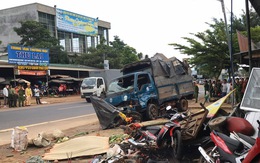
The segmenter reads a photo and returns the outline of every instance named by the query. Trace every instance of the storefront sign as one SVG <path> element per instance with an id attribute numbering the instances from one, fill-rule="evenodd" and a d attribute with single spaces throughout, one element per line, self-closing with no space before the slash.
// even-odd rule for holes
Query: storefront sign
<path id="1" fill-rule="evenodd" d="M 56 8 L 56 16 L 57 28 L 60 30 L 86 35 L 95 36 L 98 34 L 98 19 L 96 19 L 81 15 L 75 13 L 60 9 Z"/>
<path id="2" fill-rule="evenodd" d="M 18 68 L 17 66 L 18 70 L 48 70 L 48 66 L 18 66 Z"/>
<path id="3" fill-rule="evenodd" d="M 16 75 L 28 75 L 39 76 L 43 76 L 47 74 L 46 71 L 37 71 L 23 70 L 18 70 Z"/>
<path id="4" fill-rule="evenodd" d="M 28 65 L 33 66 L 48 66 L 49 64 L 49 51 L 48 49 L 36 48 L 21 46 L 8 45 L 8 63 L 13 64 L 28 66 Z"/>

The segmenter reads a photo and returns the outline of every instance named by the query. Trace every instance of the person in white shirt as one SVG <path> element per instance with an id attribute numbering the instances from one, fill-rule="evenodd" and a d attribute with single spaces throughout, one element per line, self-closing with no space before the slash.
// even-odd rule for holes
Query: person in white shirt
<path id="1" fill-rule="evenodd" d="M 222 91 L 221 89 L 222 93 L 222 97 L 226 96 L 228 89 L 227 81 L 228 80 L 224 79 L 222 85 Z"/>
<path id="2" fill-rule="evenodd" d="M 42 104 L 40 100 L 40 91 L 37 84 L 36 86 L 35 84 L 34 93 L 36 94 L 34 94 L 36 98 L 36 104 Z"/>
<path id="3" fill-rule="evenodd" d="M 8 83 L 4 88 L 3 90 L 4 100 L 4 106 L 5 108 L 8 103 L 8 97 L 9 93 L 8 95 L 9 90 L 8 92 L 9 87 Z"/>

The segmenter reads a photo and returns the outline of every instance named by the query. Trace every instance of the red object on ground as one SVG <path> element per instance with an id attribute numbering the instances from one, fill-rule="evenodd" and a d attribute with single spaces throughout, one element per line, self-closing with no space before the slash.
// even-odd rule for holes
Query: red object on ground
<path id="1" fill-rule="evenodd" d="M 251 136 L 255 133 L 255 129 L 253 127 L 246 119 L 238 117 L 228 117 L 227 120 L 226 126 L 229 132 L 233 132 L 233 131 L 237 133 L 241 133 L 245 135 Z"/>

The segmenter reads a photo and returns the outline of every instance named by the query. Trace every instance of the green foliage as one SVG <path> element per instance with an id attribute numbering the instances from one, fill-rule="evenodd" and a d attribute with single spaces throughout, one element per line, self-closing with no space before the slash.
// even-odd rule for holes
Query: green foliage
<path id="1" fill-rule="evenodd" d="M 193 38 L 185 37 L 182 39 L 186 40 L 189 45 L 188 46 L 179 44 L 175 43 L 168 44 L 174 47 L 174 49 L 180 50 L 181 54 L 186 54 L 190 56 L 189 63 L 197 69 L 202 75 L 207 76 L 211 78 L 213 77 L 217 79 L 220 74 L 222 69 L 228 69 L 230 66 L 230 57 L 228 45 L 227 38 L 225 30 L 226 29 L 224 21 L 222 19 L 218 20 L 215 17 L 212 24 L 207 23 L 209 26 L 211 28 L 203 32 L 199 32 L 195 34 L 192 33 Z M 232 34 L 232 43 L 233 41 L 232 48 L 233 54 L 239 52 L 239 46 L 238 44 L 236 30 L 240 31 L 244 31 L 242 34 L 246 36 L 246 18 L 245 13 L 240 17 L 242 18 L 233 17 Z M 260 19 L 256 12 L 250 11 L 250 20 L 251 28 L 251 37 L 254 42 L 260 42 Z"/>
<path id="2" fill-rule="evenodd" d="M 127 45 L 121 40 L 120 40 L 118 36 L 114 36 L 114 41 L 110 42 L 111 47 L 103 43 L 106 41 L 102 38 L 99 45 L 98 44 L 96 48 L 88 48 L 88 53 L 80 55 L 75 61 L 75 63 L 99 68 L 104 68 L 104 60 L 109 60 L 109 67 L 112 69 L 118 69 L 122 68 L 125 64 L 128 64 L 134 62 L 138 60 L 138 55 L 135 49 Z"/>
<path id="3" fill-rule="evenodd" d="M 191 34 L 196 38 L 190 38 L 186 37 L 182 38 L 185 39 L 190 45 L 191 46 L 187 46 L 175 43 L 169 44 L 170 45 L 174 46 L 176 50 L 177 48 L 181 53 L 186 54 L 193 57 L 189 60 L 189 64 L 196 66 L 200 73 L 206 76 L 213 77 L 217 78 L 221 72 L 221 70 L 227 66 L 229 57 L 229 53 L 227 43 L 227 41 L 224 29 L 224 22 L 221 20 L 219 21 L 215 19 L 213 20 L 214 24 L 207 24 L 210 26 L 212 30 L 209 29 L 203 32 L 200 32 L 196 34 Z"/>
<path id="4" fill-rule="evenodd" d="M 50 62 L 53 63 L 69 63 L 69 60 L 66 52 L 64 52 L 62 46 L 59 45 L 59 41 L 54 37 L 51 36 L 49 31 L 40 23 L 35 21 L 26 21 L 24 22 L 19 22 L 21 23 L 21 27 L 14 27 L 14 31 L 22 38 L 18 44 L 21 45 L 33 47 L 38 48 L 48 48 L 50 51 Z"/>

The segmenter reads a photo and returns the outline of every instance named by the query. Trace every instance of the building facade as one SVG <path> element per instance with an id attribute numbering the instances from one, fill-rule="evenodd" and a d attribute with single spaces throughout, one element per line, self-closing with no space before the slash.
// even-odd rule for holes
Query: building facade
<path id="1" fill-rule="evenodd" d="M 0 10 L 0 40 L 3 42 L 0 46 L 0 51 L 4 52 L 8 44 L 13 43 L 18 43 L 21 39 L 12 28 L 16 27 L 20 27 L 20 22 L 23 21 L 31 20 L 39 22 L 45 26 L 50 32 L 50 34 L 58 39 L 60 43 L 69 54 L 82 53 L 86 53 L 89 47 L 94 47 L 99 44 L 102 37 L 106 40 L 106 44 L 109 44 L 109 30 L 111 27 L 110 23 L 100 20 L 97 18 L 92 18 L 54 7 L 52 7 L 37 3 L 29 4 L 6 9 Z M 69 21 L 73 22 L 73 27 L 69 26 L 68 20 Z"/>

